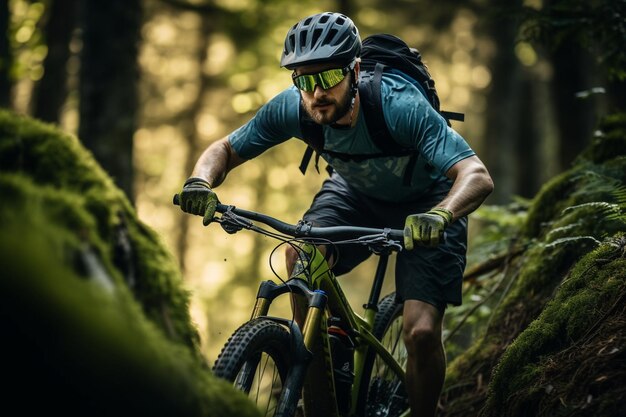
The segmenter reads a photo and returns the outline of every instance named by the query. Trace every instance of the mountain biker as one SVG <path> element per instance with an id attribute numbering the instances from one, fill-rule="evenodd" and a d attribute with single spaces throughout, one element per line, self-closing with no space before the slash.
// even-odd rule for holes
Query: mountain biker
<path id="1" fill-rule="evenodd" d="M 382 82 L 384 116 L 394 139 L 417 150 L 420 154 L 410 184 L 403 182 L 402 174 L 409 157 L 381 157 L 359 160 L 342 160 L 322 151 L 321 155 L 333 169 L 331 176 L 326 179 L 303 218 L 317 226 L 352 225 L 356 226 L 405 228 L 404 251 L 398 253 L 396 261 L 396 288 L 399 299 L 403 302 L 403 337 L 408 353 L 406 384 L 412 413 L 421 417 L 434 415 L 445 376 L 446 358 L 441 340 L 443 315 L 448 304 L 461 305 L 462 276 L 465 266 L 467 226 L 467 215 L 479 207 L 493 189 L 493 183 L 487 169 L 463 138 L 436 112 L 417 87 L 398 74 L 384 72 Z M 299 123 L 299 113 L 303 108 L 310 118 L 323 127 L 326 148 L 339 152 L 361 154 L 376 153 L 376 148 L 371 141 L 362 116 L 358 88 L 361 42 L 358 30 L 350 18 L 342 14 L 326 12 L 304 18 L 287 32 L 280 66 L 291 70 L 294 84 L 267 102 L 249 122 L 206 148 L 180 192 L 181 210 L 204 217 L 203 223 L 207 225 L 213 217 L 218 199 L 213 189 L 221 184 L 229 171 L 292 137 L 303 139 Z M 345 248 L 327 254 L 336 275 L 344 274 L 366 259 L 370 252 L 364 247 Z M 287 248 L 287 262 L 292 265 L 297 255 L 293 249 Z"/>

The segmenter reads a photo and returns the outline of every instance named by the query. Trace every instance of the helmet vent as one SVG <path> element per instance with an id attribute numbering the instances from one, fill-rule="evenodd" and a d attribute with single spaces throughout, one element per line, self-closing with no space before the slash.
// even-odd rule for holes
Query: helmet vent
<path id="1" fill-rule="evenodd" d="M 323 43 L 326 44 L 331 44 L 332 41 L 338 32 L 338 30 L 336 29 L 331 29 L 326 36 Z"/>
<path id="2" fill-rule="evenodd" d="M 292 52 L 295 48 L 295 35 L 293 34 L 291 34 L 288 39 L 290 50 L 292 50 Z"/>
<path id="3" fill-rule="evenodd" d="M 322 33 L 322 29 L 315 29 L 313 32 L 313 34 L 311 42 L 312 45 L 315 45 L 319 39 Z"/>
<path id="4" fill-rule="evenodd" d="M 301 32 L 300 41 L 300 48 L 304 49 L 307 45 L 307 31 L 303 31 Z"/>
<path id="5" fill-rule="evenodd" d="M 350 18 L 345 15 L 338 13 L 324 12 L 304 18 L 290 29 L 285 38 L 284 49 L 281 56 L 281 67 L 292 69 L 300 66 L 326 63 L 341 64 L 353 62 L 359 55 L 362 46 L 358 30 Z"/>

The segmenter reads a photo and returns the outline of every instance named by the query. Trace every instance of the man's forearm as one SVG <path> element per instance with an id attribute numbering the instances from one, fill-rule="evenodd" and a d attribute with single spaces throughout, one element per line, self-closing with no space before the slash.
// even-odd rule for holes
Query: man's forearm
<path id="1" fill-rule="evenodd" d="M 211 188 L 219 186 L 224 180 L 228 172 L 245 161 L 237 155 L 230 145 L 227 139 L 225 138 L 215 142 L 204 151 L 198 160 L 192 172 L 192 176 L 200 177 L 207 180 Z"/>
<path id="2" fill-rule="evenodd" d="M 448 195 L 438 206 L 450 210 L 453 214 L 453 220 L 468 215 L 479 207 L 493 190 L 493 182 L 487 170 L 481 162 L 476 158 L 462 163 L 463 168 L 456 172 L 453 185 Z"/>

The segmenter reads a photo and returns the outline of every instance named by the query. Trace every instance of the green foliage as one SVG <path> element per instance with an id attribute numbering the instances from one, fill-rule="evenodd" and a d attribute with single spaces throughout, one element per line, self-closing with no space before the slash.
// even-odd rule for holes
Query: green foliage
<path id="1" fill-rule="evenodd" d="M 18 407 L 25 414 L 59 411 L 71 415 L 105 415 L 120 414 L 205 416 L 258 415 L 253 405 L 226 383 L 212 377 L 199 351 L 197 332 L 189 317 L 188 298 L 175 263 L 154 232 L 140 222 L 130 204 L 76 138 L 63 134 L 51 126 L 4 111 L 0 112 L 0 262 L 4 268 L 0 288 L 5 299 L 0 308 L 5 319 L 5 357 L 10 358 L 6 375 L 11 380 L 6 407 Z"/>
<path id="2" fill-rule="evenodd" d="M 583 153 L 574 167 L 546 184 L 530 205 L 527 219 L 519 230 L 520 246 L 524 251 L 520 256 L 509 258 L 496 279 L 506 283 L 483 337 L 450 364 L 443 398 L 449 402 L 446 416 L 467 415 L 466 403 L 476 404 L 481 416 L 557 415 L 563 412 L 580 413 L 563 415 L 613 415 L 618 408 L 615 382 L 624 377 L 625 368 L 615 367 L 615 362 L 596 353 L 606 347 L 620 344 L 625 330 L 618 309 L 626 293 L 624 258 L 626 219 L 626 146 L 615 146 L 619 142 L 624 143 L 623 116 L 615 116 L 603 124 L 603 137 L 612 140 L 594 140 L 590 149 Z M 578 370 L 580 363 L 593 363 L 584 374 Z M 577 404 L 561 404 L 560 398 L 570 399 Z M 601 325 L 609 329 L 605 332 L 597 331 Z M 482 383 L 491 376 L 488 388 Z M 580 344 L 589 347 L 580 351 Z M 551 389 L 559 392 L 550 395 Z"/>
<path id="3" fill-rule="evenodd" d="M 626 260 L 623 256 L 625 238 L 621 235 L 608 239 L 598 248 L 581 259 L 561 286 L 556 294 L 536 320 L 531 323 L 525 331 L 521 333 L 507 349 L 495 370 L 490 385 L 491 395 L 484 415 L 519 415 L 524 412 L 520 407 L 528 411 L 528 400 L 523 398 L 534 390 L 545 389 L 548 384 L 557 382 L 542 379 L 545 367 L 559 351 L 584 342 L 591 329 L 606 319 L 606 315 L 624 295 L 626 278 Z M 604 399 L 619 407 L 619 400 L 614 396 Z M 602 415 L 591 411 L 591 406 L 585 411 L 593 415 Z M 542 381 L 546 386 L 537 385 L 537 381 Z M 592 408 L 598 408 L 597 402 Z"/>
<path id="4" fill-rule="evenodd" d="M 4 325 L 3 356 L 8 359 L 4 375 L 11 380 L 11 385 L 5 388 L 5 407 L 26 414 L 36 414 L 62 411 L 64 415 L 96 415 L 132 414 L 161 416 L 256 415 L 245 399 L 228 385 L 212 378 L 185 346 L 169 342 L 155 325 L 147 319 L 126 288 L 115 282 L 104 282 L 85 276 L 86 271 L 73 265 L 80 259 L 67 259 L 70 251 L 79 241 L 63 223 L 54 224 L 59 217 L 72 218 L 72 214 L 60 214 L 58 208 L 64 201 L 77 202 L 58 191 L 45 190 L 19 177 L 2 176 L 0 184 L 3 193 L 16 187 L 23 191 L 22 198 L 2 205 L 2 215 L 20 213 L 21 222 L 3 222 L 0 237 L 0 255 L 3 271 L 0 287 L 4 300 L 1 308 Z M 89 223 L 81 212 L 74 224 L 89 227 Z M 113 281 L 119 281 L 119 275 L 112 275 Z"/>
<path id="5" fill-rule="evenodd" d="M 468 255 L 468 264 L 471 265 L 476 262 L 486 259 L 491 255 L 501 253 L 509 248 L 513 241 L 517 239 L 520 228 L 526 220 L 528 210 L 530 201 L 517 197 L 516 201 L 508 205 L 498 205 L 482 206 L 471 215 L 471 221 L 478 223 L 479 232 L 475 235 L 471 241 L 472 249 Z"/>
<path id="6" fill-rule="evenodd" d="M 118 274 L 125 279 L 140 300 L 147 314 L 175 340 L 183 342 L 195 349 L 198 342 L 198 336 L 189 319 L 187 301 L 188 295 L 180 285 L 180 275 L 172 256 L 164 249 L 155 233 L 140 223 L 129 202 L 97 163 L 89 152 L 84 149 L 75 137 L 63 134 L 50 125 L 42 124 L 2 110 L 0 114 L 0 172 L 20 174 L 46 190 L 64 190 L 65 204 L 45 203 L 56 217 L 52 217 L 50 223 L 66 226 L 90 245 L 101 248 L 100 253 L 111 265 L 106 269 L 111 276 Z M 29 193 L 44 198 L 48 193 L 41 191 Z M 147 258 L 139 257 L 138 253 L 145 253 Z M 19 186 L 7 193 L 19 191 Z M 21 215 L 18 210 L 14 215 Z"/>
<path id="7" fill-rule="evenodd" d="M 484 333 L 485 328 L 493 313 L 493 308 L 497 305 L 499 297 L 504 289 L 504 283 L 500 267 L 493 267 L 490 271 L 466 282 L 464 288 L 464 303 L 460 306 L 450 309 L 445 314 L 444 338 L 448 359 L 452 360 L 467 349 L 470 344 Z M 507 206 L 483 206 L 471 215 L 470 223 L 479 230 L 470 239 L 470 246 L 468 251 L 466 272 L 471 271 L 476 267 L 491 262 L 499 255 L 505 254 L 515 250 L 519 245 L 519 231 L 526 218 L 529 202 L 519 197 L 515 202 Z"/>
<path id="8" fill-rule="evenodd" d="M 11 63 L 10 73 L 11 79 L 16 80 L 23 78 L 27 78 L 35 81 L 41 78 L 44 71 L 43 62 L 48 52 L 48 49 L 44 42 L 42 30 L 42 21 L 47 5 L 42 1 L 8 0 L 4 0 L 9 2 L 10 18 L 8 30 L 3 36 L 8 36 L 13 59 Z"/>
<path id="9" fill-rule="evenodd" d="M 613 202 L 619 205 L 622 211 L 626 208 L 624 201 L 626 173 L 624 166 L 626 159 L 624 152 L 626 148 L 626 119 L 623 114 L 608 117 L 601 125 L 601 134 L 595 138 L 588 149 L 580 155 L 574 168 L 556 177 L 542 187 L 530 209 L 528 221 L 523 230 L 524 235 L 529 238 L 537 237 L 544 233 L 547 226 L 551 227 L 551 221 L 566 209 L 582 204 L 594 202 Z M 611 220 L 611 216 L 607 219 L 604 210 L 600 208 L 592 218 L 584 220 L 590 222 L 595 219 Z M 605 230 L 609 234 L 616 229 Z"/>
<path id="10" fill-rule="evenodd" d="M 559 0 L 541 9 L 525 8 L 525 27 L 523 35 L 526 39 L 534 40 L 550 46 L 556 46 L 568 39 L 572 39 L 595 55 L 599 61 L 607 64 L 610 76 L 622 80 L 626 79 L 626 52 L 623 47 L 626 40 L 626 0 Z"/>

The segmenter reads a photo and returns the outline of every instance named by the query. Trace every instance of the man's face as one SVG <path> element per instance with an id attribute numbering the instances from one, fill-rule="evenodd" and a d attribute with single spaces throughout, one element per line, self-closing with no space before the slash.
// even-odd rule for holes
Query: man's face
<path id="1" fill-rule="evenodd" d="M 349 72 L 340 83 L 330 88 L 325 90 L 319 85 L 315 86 L 314 91 L 310 92 L 300 90 L 303 104 L 306 112 L 316 123 L 329 125 L 336 122 L 347 114 L 350 109 L 351 101 L 350 89 L 351 75 Z M 339 67 L 335 64 L 326 64 L 309 65 L 296 68 L 294 72 L 296 75 L 309 74 L 314 74 Z"/>

